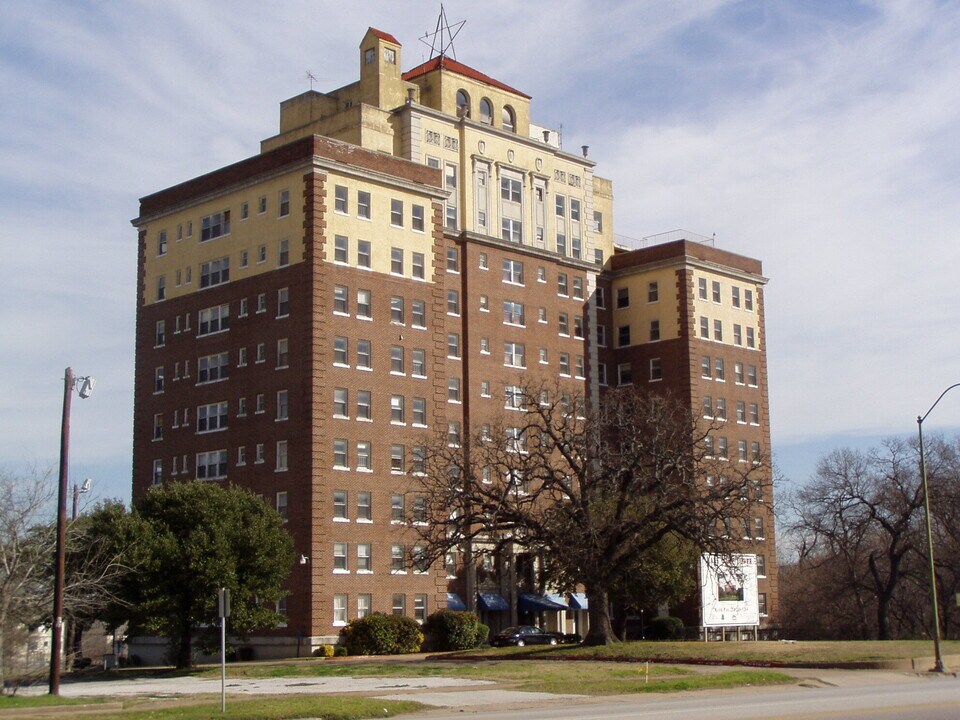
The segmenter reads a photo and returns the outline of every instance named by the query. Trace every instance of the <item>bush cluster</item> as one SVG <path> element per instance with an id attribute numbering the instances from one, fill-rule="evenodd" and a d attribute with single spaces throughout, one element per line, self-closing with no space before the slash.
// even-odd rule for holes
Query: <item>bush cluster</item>
<path id="1" fill-rule="evenodd" d="M 652 640 L 678 640 L 683 638 L 684 628 L 682 620 L 676 617 L 657 617 L 652 620 L 649 625 L 646 633 L 648 638 Z"/>
<path id="2" fill-rule="evenodd" d="M 335 650 L 333 645 L 325 644 L 318 647 L 312 654 L 316 657 L 329 658 L 334 657 Z"/>
<path id="3" fill-rule="evenodd" d="M 424 626 L 428 647 L 432 650 L 440 651 L 457 650 L 463 650 L 479 647 L 488 641 L 489 628 L 481 622 L 475 613 L 442 609 L 430 615 Z"/>
<path id="4" fill-rule="evenodd" d="M 411 618 L 405 616 L 374 613 L 365 617 L 351 621 L 341 632 L 347 652 L 351 655 L 386 655 L 418 652 L 424 640 L 419 624 Z"/>

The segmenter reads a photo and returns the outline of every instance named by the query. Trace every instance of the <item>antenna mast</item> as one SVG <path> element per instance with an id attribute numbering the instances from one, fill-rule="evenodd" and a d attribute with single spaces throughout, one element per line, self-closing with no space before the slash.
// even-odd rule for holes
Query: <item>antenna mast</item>
<path id="1" fill-rule="evenodd" d="M 430 47 L 430 60 L 436 56 L 447 57 L 448 51 L 456 61 L 456 55 L 453 43 L 466 21 L 464 20 L 451 25 L 448 20 L 443 6 L 441 3 L 440 10 L 434 32 L 427 31 L 419 40 Z"/>

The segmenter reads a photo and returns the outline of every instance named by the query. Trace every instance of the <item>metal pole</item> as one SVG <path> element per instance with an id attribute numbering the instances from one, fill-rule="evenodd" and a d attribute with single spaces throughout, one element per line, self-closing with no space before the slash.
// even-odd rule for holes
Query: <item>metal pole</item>
<path id="1" fill-rule="evenodd" d="M 933 631 L 935 651 L 935 664 L 931 671 L 935 672 L 945 672 L 941 652 L 939 616 L 935 568 L 930 505 L 922 429 L 922 424 L 924 417 L 918 416 L 917 421 L 918 427 L 920 460 L 925 512 L 927 548 L 928 554 L 933 622 Z"/>
<path id="2" fill-rule="evenodd" d="M 226 713 L 225 692 L 225 646 L 226 624 L 226 617 L 222 615 L 221 620 L 221 712 Z"/>
<path id="3" fill-rule="evenodd" d="M 53 617 L 49 682 L 49 694 L 58 695 L 60 687 L 62 631 L 65 561 L 66 521 L 66 498 L 68 490 L 68 465 L 71 403 L 74 380 L 72 368 L 65 369 L 61 440 L 58 499 L 57 530 L 55 569 Z"/>

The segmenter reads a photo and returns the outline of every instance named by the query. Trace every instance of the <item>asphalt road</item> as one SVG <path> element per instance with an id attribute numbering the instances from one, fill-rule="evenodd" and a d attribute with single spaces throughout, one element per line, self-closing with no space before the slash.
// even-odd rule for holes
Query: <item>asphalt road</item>
<path id="1" fill-rule="evenodd" d="M 793 686 L 786 688 L 743 689 L 715 692 L 698 692 L 666 696 L 640 695 L 601 699 L 556 701 L 535 707 L 514 705 L 486 708 L 433 711 L 403 716 L 411 720 L 451 720 L 469 717 L 473 720 L 624 720 L 685 720 L 695 718 L 719 720 L 957 720 L 960 716 L 960 681 L 955 677 L 904 677 L 900 679 L 881 677 L 882 684 L 871 683 L 871 672 L 863 672 L 859 682 L 840 687 L 815 684 L 809 687 Z"/>

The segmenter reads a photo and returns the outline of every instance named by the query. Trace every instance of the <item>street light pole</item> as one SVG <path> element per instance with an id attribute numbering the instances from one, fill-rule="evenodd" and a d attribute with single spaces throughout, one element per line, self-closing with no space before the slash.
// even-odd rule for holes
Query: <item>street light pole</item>
<path id="1" fill-rule="evenodd" d="M 71 402 L 73 390 L 78 380 L 84 381 L 79 393 L 82 399 L 90 396 L 95 382 L 91 377 L 75 378 L 71 367 L 65 369 L 61 438 L 58 497 L 57 530 L 54 588 L 54 596 L 49 683 L 49 694 L 58 695 L 60 687 L 62 644 L 66 532 L 66 502 L 68 491 L 68 468 Z"/>
<path id="2" fill-rule="evenodd" d="M 945 672 L 941 651 L 941 640 L 939 620 L 939 613 L 932 533 L 932 528 L 928 482 L 925 459 L 922 424 L 944 396 L 952 389 L 960 387 L 960 383 L 956 383 L 945 389 L 925 414 L 917 417 L 919 441 L 920 465 L 924 499 L 928 561 L 931 590 L 931 598 L 935 655 L 935 665 L 932 669 L 933 672 Z"/>

